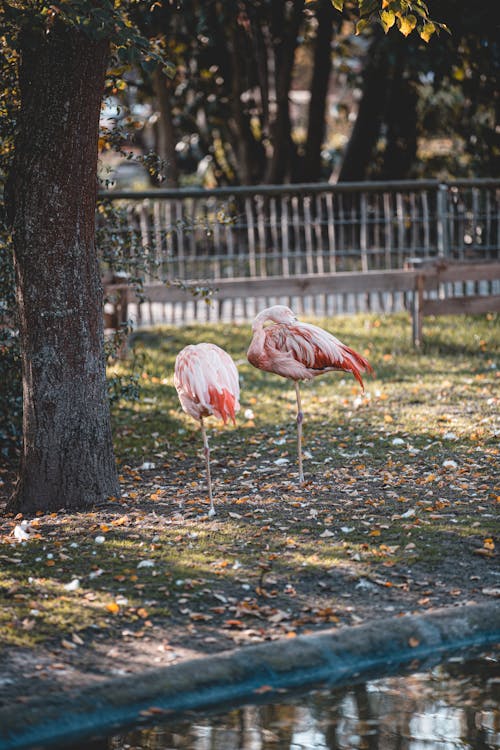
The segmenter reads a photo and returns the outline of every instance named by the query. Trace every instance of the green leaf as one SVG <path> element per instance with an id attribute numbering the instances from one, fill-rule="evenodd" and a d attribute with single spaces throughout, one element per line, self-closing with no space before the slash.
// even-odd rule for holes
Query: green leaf
<path id="1" fill-rule="evenodd" d="M 356 24 L 356 35 L 358 35 L 369 25 L 369 21 L 365 19 L 360 19 Z"/>
<path id="2" fill-rule="evenodd" d="M 359 8 L 360 15 L 365 16 L 370 14 L 378 8 L 379 4 L 379 0 L 358 0 Z"/>
<path id="3" fill-rule="evenodd" d="M 168 60 L 164 65 L 163 70 L 164 74 L 170 79 L 174 79 L 177 73 L 177 66 Z"/>

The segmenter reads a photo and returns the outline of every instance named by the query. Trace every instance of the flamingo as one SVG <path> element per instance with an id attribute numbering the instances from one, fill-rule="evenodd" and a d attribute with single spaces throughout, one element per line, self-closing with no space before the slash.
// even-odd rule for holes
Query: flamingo
<path id="1" fill-rule="evenodd" d="M 210 343 L 201 343 L 196 345 L 188 345 L 180 351 L 176 358 L 174 372 L 174 384 L 183 410 L 199 422 L 203 439 L 209 497 L 210 503 L 209 517 L 215 516 L 210 468 L 210 450 L 203 420 L 207 416 L 214 415 L 222 419 L 226 425 L 229 417 L 235 425 L 235 414 L 239 409 L 239 384 L 237 368 L 229 354 L 218 346 Z"/>
<path id="2" fill-rule="evenodd" d="M 327 372 L 338 370 L 352 373 L 363 389 L 362 372 L 373 373 L 372 367 L 365 358 L 320 327 L 299 321 L 294 313 L 288 306 L 276 305 L 265 309 L 256 316 L 252 326 L 253 337 L 247 353 L 248 361 L 258 369 L 275 373 L 294 382 L 297 402 L 297 439 L 299 478 L 299 483 L 304 484 L 302 460 L 302 428 L 303 416 L 299 384 L 299 380 L 310 380 L 317 376 Z M 265 326 L 268 321 L 272 325 Z"/>

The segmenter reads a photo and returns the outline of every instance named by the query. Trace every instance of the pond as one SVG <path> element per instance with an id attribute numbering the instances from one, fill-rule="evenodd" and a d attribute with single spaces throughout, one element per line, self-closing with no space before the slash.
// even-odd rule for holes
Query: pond
<path id="1" fill-rule="evenodd" d="M 215 750 L 489 750 L 500 748 L 500 650 L 468 659 L 454 658 L 425 672 L 376 679 L 341 689 L 311 691 L 306 694 L 273 691 L 256 697 L 260 704 L 229 708 L 218 714 L 188 714 L 179 719 L 140 728 L 103 739 L 66 746 L 65 750 Z M 261 702 L 272 696 L 273 703 Z"/>

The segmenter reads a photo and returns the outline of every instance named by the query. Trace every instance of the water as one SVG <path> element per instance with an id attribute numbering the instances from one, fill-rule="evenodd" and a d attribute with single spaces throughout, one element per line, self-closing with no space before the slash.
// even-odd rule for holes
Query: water
<path id="1" fill-rule="evenodd" d="M 101 740 L 71 746 L 71 750 L 203 750 L 490 750 L 500 748 L 500 654 L 499 650 L 465 662 L 461 659 L 454 659 L 427 672 L 373 680 L 343 689 L 313 691 L 306 694 L 272 693 L 273 703 L 236 707 L 216 715 L 188 715 L 179 720 L 137 729 Z M 261 695 L 255 698 L 263 700 L 269 696 Z"/>

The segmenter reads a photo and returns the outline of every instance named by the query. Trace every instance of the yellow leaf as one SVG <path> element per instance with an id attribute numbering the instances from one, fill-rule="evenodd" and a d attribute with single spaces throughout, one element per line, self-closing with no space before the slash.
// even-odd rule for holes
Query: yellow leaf
<path id="1" fill-rule="evenodd" d="M 120 610 L 120 609 L 119 605 L 115 602 L 113 602 L 106 605 L 107 612 L 108 611 L 113 614 L 117 614 Z"/>
<path id="2" fill-rule="evenodd" d="M 415 27 L 417 23 L 417 18 L 412 14 L 405 16 L 401 16 L 399 20 L 399 30 L 405 37 L 409 35 Z"/>
<path id="3" fill-rule="evenodd" d="M 113 520 L 111 525 L 118 526 L 119 526 L 127 524 L 129 520 L 128 516 L 125 515 Z"/>
<path id="4" fill-rule="evenodd" d="M 395 24 L 396 18 L 394 12 L 391 10 L 382 10 L 380 13 L 380 17 L 383 28 L 385 33 L 387 33 L 391 27 Z"/>

